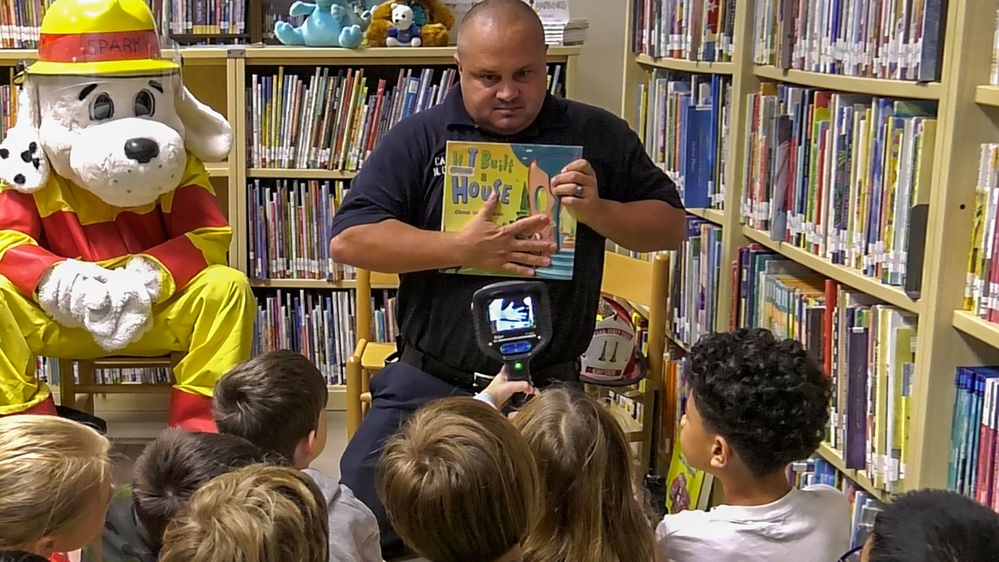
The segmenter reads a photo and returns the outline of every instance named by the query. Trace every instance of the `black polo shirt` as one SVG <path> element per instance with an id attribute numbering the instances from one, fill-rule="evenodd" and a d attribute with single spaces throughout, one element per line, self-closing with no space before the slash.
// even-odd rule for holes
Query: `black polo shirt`
<path id="1" fill-rule="evenodd" d="M 440 231 L 446 144 L 447 140 L 515 142 L 583 146 L 583 158 L 589 161 L 596 174 L 601 197 L 621 202 L 655 199 L 683 208 L 674 184 L 650 159 L 636 134 L 619 118 L 600 108 L 548 95 L 535 122 L 523 132 L 511 137 L 497 137 L 476 126 L 464 107 L 460 87 L 455 86 L 441 104 L 404 119 L 385 134 L 352 181 L 348 193 L 332 221 L 333 237 L 349 227 L 394 219 L 422 229 Z M 400 332 L 405 341 L 439 361 L 464 372 L 497 373 L 501 365 L 481 353 L 476 343 L 470 309 L 471 297 L 476 290 L 502 278 L 438 272 L 434 270 L 401 274 L 398 295 L 398 316 Z M 583 224 L 578 223 L 573 280 L 548 280 L 554 331 L 551 343 L 531 362 L 535 373 L 554 364 L 576 360 L 588 347 L 595 324 L 604 260 L 605 238 Z"/>

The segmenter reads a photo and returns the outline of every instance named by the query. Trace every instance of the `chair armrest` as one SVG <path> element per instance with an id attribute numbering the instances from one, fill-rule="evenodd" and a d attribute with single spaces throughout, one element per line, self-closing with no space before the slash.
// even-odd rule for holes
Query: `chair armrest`
<path id="1" fill-rule="evenodd" d="M 346 372 L 346 399 L 347 421 L 347 436 L 348 442 L 361 423 L 362 415 L 361 403 L 362 385 L 362 369 L 361 360 L 367 343 L 366 339 L 359 339 L 354 351 L 347 361 Z"/>

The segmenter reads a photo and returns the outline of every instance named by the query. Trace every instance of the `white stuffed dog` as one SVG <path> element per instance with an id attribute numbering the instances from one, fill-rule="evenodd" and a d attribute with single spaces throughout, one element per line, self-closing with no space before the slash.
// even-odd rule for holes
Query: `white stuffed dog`
<path id="1" fill-rule="evenodd" d="M 246 276 L 226 265 L 233 230 L 221 210 L 204 163 L 227 160 L 232 141 L 231 126 L 220 114 L 198 101 L 183 85 L 179 62 L 162 56 L 153 16 L 145 0 L 57 0 L 46 13 L 40 30 L 39 59 L 25 70 L 15 123 L 0 146 L 0 342 L 0 415 L 23 412 L 55 413 L 48 388 L 33 377 L 33 355 L 85 359 L 115 354 L 154 356 L 175 352 L 185 354 L 176 367 L 168 417 L 170 425 L 204 431 L 215 431 L 210 409 L 215 381 L 250 355 L 256 307 Z"/>
<path id="2" fill-rule="evenodd" d="M 0 147 L 0 178 L 22 193 L 32 193 L 48 185 L 54 174 L 87 190 L 113 206 L 125 208 L 145 206 L 178 188 L 188 163 L 188 151 L 203 161 L 221 161 L 227 158 L 231 144 L 231 127 L 220 115 L 197 100 L 182 83 L 180 73 L 155 77 L 31 76 L 26 79 L 19 95 L 18 121 Z M 106 269 L 93 263 L 71 259 L 55 265 L 43 277 L 37 288 L 40 307 L 62 326 L 87 328 L 104 349 L 114 352 L 137 340 L 151 325 L 150 306 L 159 297 L 161 270 L 152 260 L 136 256 L 125 269 Z"/>

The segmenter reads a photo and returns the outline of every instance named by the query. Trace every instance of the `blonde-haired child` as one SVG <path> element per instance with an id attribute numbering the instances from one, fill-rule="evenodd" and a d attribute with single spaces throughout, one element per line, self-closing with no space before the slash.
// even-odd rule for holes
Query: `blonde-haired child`
<path id="1" fill-rule="evenodd" d="M 167 525 L 159 562 L 326 562 L 328 557 L 328 521 L 325 498 L 317 485 L 307 474 L 293 468 L 255 464 L 216 477 L 196 492 L 186 507 Z"/>
<path id="2" fill-rule="evenodd" d="M 416 411 L 399 432 L 386 443 L 382 454 L 377 478 L 379 495 L 391 523 L 408 547 L 432 562 L 520 562 L 524 560 L 521 544 L 537 523 L 542 500 L 537 488 L 537 469 L 522 437 L 504 416 L 488 404 L 465 397 L 449 397 L 432 402 Z"/>
<path id="3" fill-rule="evenodd" d="M 113 492 L 109 441 L 91 427 L 59 417 L 44 415 L 17 415 L 0 418 L 0 549 L 23 550 L 42 556 L 56 558 L 59 554 L 76 551 L 100 536 Z"/>
<path id="4" fill-rule="evenodd" d="M 513 417 L 513 423 L 522 433 L 537 463 L 542 494 L 548 505 L 539 524 L 524 542 L 524 560 L 528 562 L 651 562 L 654 558 L 655 543 L 651 522 L 643 506 L 634 496 L 635 459 L 624 433 L 617 422 L 598 400 L 582 392 L 556 387 L 540 392 Z"/>

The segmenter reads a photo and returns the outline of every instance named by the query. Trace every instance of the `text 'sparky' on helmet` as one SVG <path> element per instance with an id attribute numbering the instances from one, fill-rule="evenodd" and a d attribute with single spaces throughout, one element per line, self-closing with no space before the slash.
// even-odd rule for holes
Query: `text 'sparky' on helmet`
<path id="1" fill-rule="evenodd" d="M 46 11 L 40 29 L 38 59 L 25 70 L 28 75 L 70 75 L 161 74 L 179 71 L 180 63 L 176 44 L 159 36 L 152 11 L 144 0 L 56 0 Z M 165 44 L 169 52 L 163 53 Z"/>

